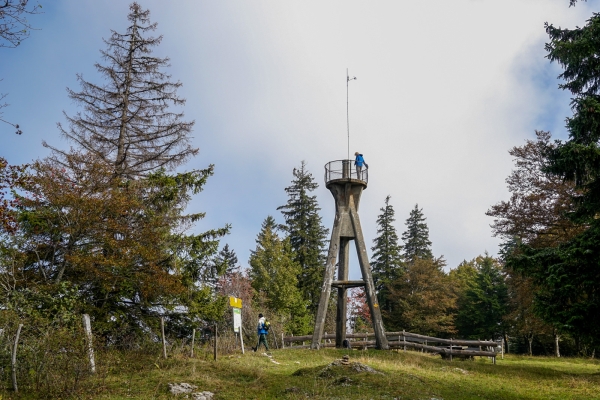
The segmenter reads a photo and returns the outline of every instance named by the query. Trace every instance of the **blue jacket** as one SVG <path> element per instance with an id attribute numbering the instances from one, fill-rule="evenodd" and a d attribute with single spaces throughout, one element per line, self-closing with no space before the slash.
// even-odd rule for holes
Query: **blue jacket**
<path id="1" fill-rule="evenodd" d="M 266 320 L 263 316 L 261 319 L 260 317 L 257 327 L 257 332 L 259 335 L 262 334 L 268 334 L 268 332 L 265 328 L 264 325 Z"/>
<path id="2" fill-rule="evenodd" d="M 355 161 L 355 165 L 361 167 L 362 167 L 364 163 L 364 159 L 362 154 L 360 154 L 356 156 Z"/>

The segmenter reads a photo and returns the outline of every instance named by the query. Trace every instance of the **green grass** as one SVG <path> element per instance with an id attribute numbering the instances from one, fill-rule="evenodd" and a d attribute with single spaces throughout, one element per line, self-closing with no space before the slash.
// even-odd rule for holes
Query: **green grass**
<path id="1" fill-rule="evenodd" d="M 416 352 L 352 351 L 325 349 L 320 351 L 302 350 L 276 350 L 271 353 L 277 364 L 259 353 L 238 354 L 220 357 L 215 363 L 210 353 L 201 353 L 195 359 L 179 356 L 164 360 L 146 355 L 127 353 L 108 353 L 100 355 L 98 362 L 100 370 L 97 376 L 85 379 L 73 394 L 72 398 L 99 399 L 166 399 L 175 397 L 168 393 L 167 384 L 171 382 L 187 382 L 197 385 L 199 391 L 208 390 L 215 393 L 215 399 L 442 399 L 600 399 L 600 363 L 595 360 L 564 358 L 560 359 L 537 357 L 507 356 L 493 365 L 490 360 L 482 358 L 474 361 L 443 360 L 436 356 Z M 335 367 L 323 372 L 326 365 L 348 353 L 352 362 L 361 362 L 383 373 L 382 374 L 358 373 L 346 367 Z M 3 400 L 17 398 L 39 398 L 35 393 L 24 393 L 19 397 L 6 390 L 0 392 Z"/>

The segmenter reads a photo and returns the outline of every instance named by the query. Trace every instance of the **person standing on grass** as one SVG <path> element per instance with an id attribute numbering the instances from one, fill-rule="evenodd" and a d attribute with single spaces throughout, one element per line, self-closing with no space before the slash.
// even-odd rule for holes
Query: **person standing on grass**
<path id="1" fill-rule="evenodd" d="M 358 152 L 355 152 L 355 161 L 354 163 L 356 167 L 357 179 L 362 179 L 362 169 L 363 165 L 367 168 L 369 167 L 368 166 L 364 160 L 363 155 Z"/>
<path id="2" fill-rule="evenodd" d="M 258 341 L 256 347 L 253 347 L 253 351 L 256 352 L 261 344 L 264 344 L 266 351 L 270 351 L 267 342 L 266 337 L 268 333 L 268 328 L 265 317 L 264 317 L 262 313 L 260 313 L 257 327 Z"/>

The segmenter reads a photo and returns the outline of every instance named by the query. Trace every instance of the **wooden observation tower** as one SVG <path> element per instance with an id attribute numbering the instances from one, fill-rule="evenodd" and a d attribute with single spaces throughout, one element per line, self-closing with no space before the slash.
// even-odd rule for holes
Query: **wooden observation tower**
<path id="1" fill-rule="evenodd" d="M 360 198 L 363 190 L 367 188 L 368 176 L 368 169 L 365 165 L 360 172 L 352 166 L 352 160 L 339 160 L 330 162 L 325 165 L 325 178 L 326 186 L 331 192 L 335 200 L 336 212 L 331 237 L 324 278 L 311 346 L 312 349 L 318 349 L 323 335 L 325 319 L 332 287 L 337 288 L 338 294 L 336 324 L 336 347 L 342 347 L 343 342 L 346 338 L 347 288 L 364 287 L 368 304 L 372 318 L 377 349 L 389 349 L 382 321 L 380 308 L 377 299 L 364 239 L 358 213 Z M 363 280 L 349 281 L 349 244 L 354 239 Z M 338 273 L 337 280 L 333 280 L 337 268 Z M 339 256 L 339 263 L 335 262 Z"/>

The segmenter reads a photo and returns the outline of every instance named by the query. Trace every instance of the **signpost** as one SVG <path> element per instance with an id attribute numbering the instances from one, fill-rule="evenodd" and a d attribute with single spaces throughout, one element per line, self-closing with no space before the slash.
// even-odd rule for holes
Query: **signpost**
<path id="1" fill-rule="evenodd" d="M 232 307 L 233 315 L 233 326 L 235 334 L 239 334 L 242 352 L 242 354 L 245 354 L 244 348 L 242 326 L 242 313 L 241 315 L 242 307 L 242 299 L 230 296 L 230 306 Z"/>
<path id="2" fill-rule="evenodd" d="M 240 333 L 241 328 L 242 324 L 241 315 L 241 309 L 239 308 L 233 308 L 233 318 L 234 332 L 236 333 Z"/>

